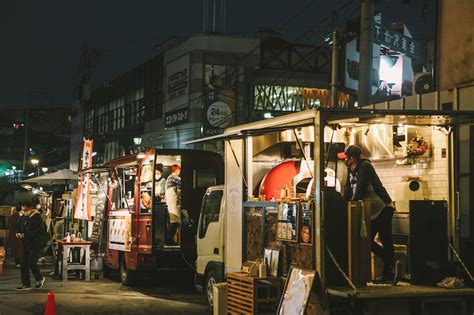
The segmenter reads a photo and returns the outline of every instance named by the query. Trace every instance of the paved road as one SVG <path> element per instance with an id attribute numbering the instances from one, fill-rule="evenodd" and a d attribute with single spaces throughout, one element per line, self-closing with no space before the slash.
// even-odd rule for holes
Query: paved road
<path id="1" fill-rule="evenodd" d="M 191 274 L 169 272 L 147 277 L 140 282 L 139 286 L 131 288 L 122 286 L 119 282 L 118 275 L 111 279 L 97 280 L 87 282 L 80 280 L 72 280 L 65 282 L 53 279 L 49 275 L 52 266 L 45 266 L 42 270 L 47 279 L 43 289 L 21 292 L 13 290 L 20 284 L 20 272 L 9 261 L 4 272 L 0 274 L 0 315 L 12 314 L 16 315 L 25 314 L 43 314 L 48 292 L 53 291 L 55 295 L 57 314 L 212 314 L 211 310 L 207 307 L 204 296 L 197 294 L 194 290 Z"/>

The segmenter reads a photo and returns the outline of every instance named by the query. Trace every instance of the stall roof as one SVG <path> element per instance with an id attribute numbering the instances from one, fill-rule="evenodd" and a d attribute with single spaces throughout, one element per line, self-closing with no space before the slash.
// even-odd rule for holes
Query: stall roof
<path id="1" fill-rule="evenodd" d="M 387 109 L 370 109 L 366 108 L 346 109 L 321 108 L 319 109 L 311 109 L 274 118 L 235 126 L 226 129 L 223 134 L 193 140 L 185 142 L 184 144 L 192 144 L 215 140 L 220 140 L 222 141 L 243 138 L 247 136 L 254 136 L 272 132 L 312 125 L 316 116 L 321 112 L 325 125 L 338 124 L 345 123 L 349 125 L 354 124 L 380 124 L 432 126 L 453 126 L 463 124 L 474 124 L 474 111 L 430 110 L 409 110 Z"/>
<path id="2" fill-rule="evenodd" d="M 463 124 L 474 124 L 474 111 L 450 111 L 428 110 L 403 110 L 381 109 L 321 109 L 321 113 L 325 113 L 326 119 L 326 124 L 330 124 L 343 122 L 350 123 L 379 124 L 394 124 L 413 125 L 436 126 L 453 126 Z"/>
<path id="3" fill-rule="evenodd" d="M 254 136 L 264 134 L 270 132 L 276 132 L 293 128 L 298 128 L 311 125 L 313 124 L 318 111 L 314 109 L 310 109 L 303 111 L 289 114 L 269 119 L 254 122 L 235 126 L 227 128 L 223 134 L 192 140 L 183 143 L 187 145 L 214 140 L 219 140 L 223 141 L 228 140 L 243 138 L 247 136 Z"/>

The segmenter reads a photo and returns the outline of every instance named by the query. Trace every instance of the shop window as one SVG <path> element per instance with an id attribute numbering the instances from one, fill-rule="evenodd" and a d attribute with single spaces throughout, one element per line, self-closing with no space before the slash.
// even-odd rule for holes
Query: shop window
<path id="1" fill-rule="evenodd" d="M 223 192 L 222 190 L 215 190 L 217 191 L 212 191 L 204 196 L 204 201 L 202 213 L 202 218 L 201 225 L 199 231 L 199 238 L 203 238 L 206 234 L 209 224 L 213 222 L 218 222 L 219 218 L 221 201 L 222 200 Z"/>

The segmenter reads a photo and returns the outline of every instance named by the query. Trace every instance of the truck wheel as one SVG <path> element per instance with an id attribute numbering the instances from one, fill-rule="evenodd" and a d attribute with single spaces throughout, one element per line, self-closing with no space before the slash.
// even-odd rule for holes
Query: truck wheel
<path id="1" fill-rule="evenodd" d="M 124 255 L 123 257 L 122 255 L 120 266 L 120 277 L 122 285 L 128 286 L 132 284 L 133 282 L 133 271 L 127 268 Z"/>
<path id="2" fill-rule="evenodd" d="M 216 271 L 212 269 L 208 271 L 208 272 L 205 279 L 205 285 L 204 292 L 206 296 L 208 303 L 210 307 L 213 307 L 213 290 L 214 284 L 215 284 L 219 282 Z"/>

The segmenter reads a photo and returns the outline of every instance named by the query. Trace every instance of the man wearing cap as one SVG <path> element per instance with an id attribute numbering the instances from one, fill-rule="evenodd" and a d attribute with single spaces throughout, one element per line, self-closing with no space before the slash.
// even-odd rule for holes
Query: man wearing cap
<path id="1" fill-rule="evenodd" d="M 345 164 L 348 168 L 348 174 L 344 189 L 344 197 L 347 201 L 354 200 L 366 200 L 370 202 L 371 214 L 371 248 L 373 252 L 383 260 L 384 266 L 382 275 L 375 280 L 382 282 L 394 282 L 398 281 L 398 268 L 394 271 L 394 250 L 392 238 L 392 218 L 395 210 L 394 205 L 390 197 L 379 178 L 374 168 L 369 160 L 361 157 L 362 151 L 357 145 L 349 145 L 343 153 L 339 153 L 338 157 L 345 160 Z M 383 247 L 373 240 L 378 232 Z"/>

